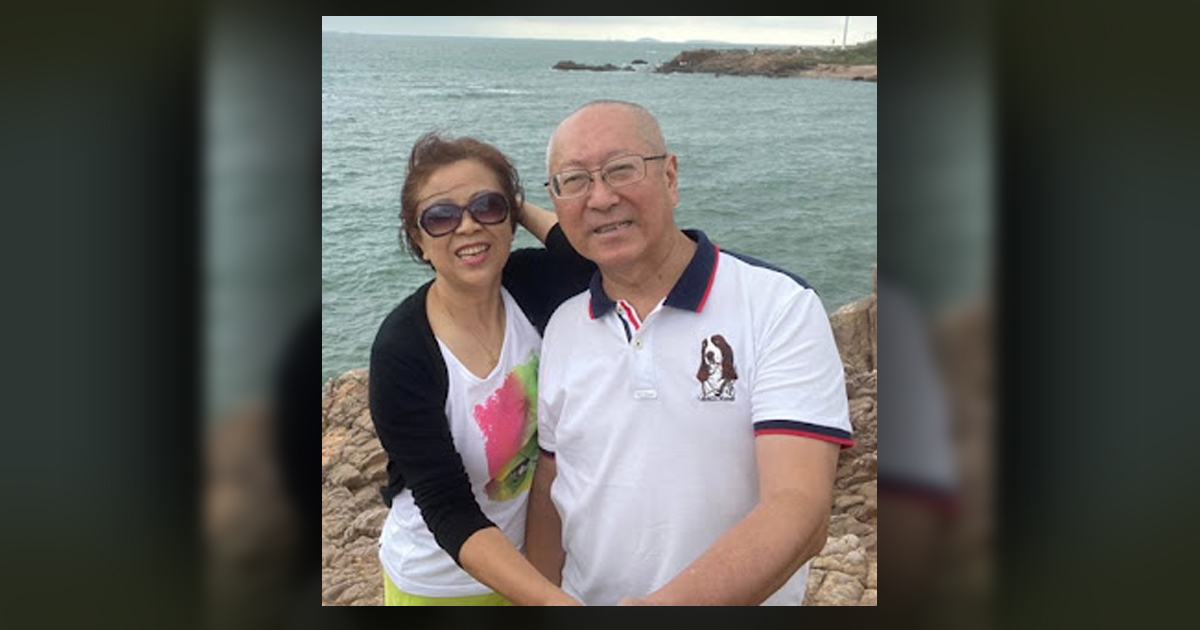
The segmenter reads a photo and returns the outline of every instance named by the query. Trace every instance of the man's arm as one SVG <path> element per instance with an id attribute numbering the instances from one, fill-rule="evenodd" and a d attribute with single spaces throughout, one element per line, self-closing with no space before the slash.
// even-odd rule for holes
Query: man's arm
<path id="1" fill-rule="evenodd" d="M 545 243 L 549 231 L 558 222 L 556 214 L 526 201 L 523 205 L 519 221 L 522 226 L 542 243 Z"/>
<path id="2" fill-rule="evenodd" d="M 777 590 L 809 559 L 819 553 L 825 544 L 839 449 L 838 444 L 809 438 L 784 435 L 761 435 L 754 440 L 759 474 L 760 501 L 750 513 L 714 542 L 710 548 L 668 583 L 644 597 L 625 598 L 621 605 L 758 605 Z"/>
<path id="3" fill-rule="evenodd" d="M 561 572 L 566 557 L 561 542 L 561 520 L 550 498 L 550 488 L 556 476 L 556 464 L 554 459 L 541 451 L 534 475 L 528 504 L 525 547 L 528 560 L 554 585 L 561 585 Z"/>

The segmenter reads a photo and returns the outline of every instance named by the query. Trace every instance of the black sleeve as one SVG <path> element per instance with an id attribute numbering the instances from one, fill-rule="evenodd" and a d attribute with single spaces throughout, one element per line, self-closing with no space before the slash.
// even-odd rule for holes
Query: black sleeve
<path id="1" fill-rule="evenodd" d="M 503 272 L 503 284 L 514 297 L 538 332 L 542 334 L 547 323 L 556 308 L 567 299 L 585 290 L 596 271 L 594 263 L 580 256 L 570 244 L 560 226 L 556 224 L 548 233 L 545 248 L 522 249 L 513 251 Z"/>
<path id="2" fill-rule="evenodd" d="M 495 525 L 484 514 L 475 500 L 461 457 L 454 446 L 445 412 L 448 383 L 447 371 L 425 313 L 426 284 L 394 310 L 383 323 L 372 347 L 369 376 L 369 405 L 376 433 L 387 455 L 388 485 L 381 490 L 385 503 L 390 507 L 393 497 L 407 486 L 411 491 L 424 520 L 440 546 L 458 563 L 461 546 L 469 536 L 480 529 Z"/>

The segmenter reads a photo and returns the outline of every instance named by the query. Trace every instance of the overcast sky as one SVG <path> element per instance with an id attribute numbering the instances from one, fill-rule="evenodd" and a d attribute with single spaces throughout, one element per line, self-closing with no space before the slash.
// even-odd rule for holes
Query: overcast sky
<path id="1" fill-rule="evenodd" d="M 632 40 L 649 37 L 665 41 L 712 40 L 744 44 L 811 45 L 841 43 L 846 16 L 322 16 L 322 30 L 360 33 L 602 40 Z M 854 43 L 877 37 L 877 16 L 850 16 L 847 43 Z"/>

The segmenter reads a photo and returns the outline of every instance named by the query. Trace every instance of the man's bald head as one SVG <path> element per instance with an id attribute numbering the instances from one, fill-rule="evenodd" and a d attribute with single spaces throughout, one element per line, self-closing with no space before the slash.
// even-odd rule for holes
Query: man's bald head
<path id="1" fill-rule="evenodd" d="M 609 99 L 598 99 L 589 102 L 579 107 L 562 120 L 552 135 L 547 148 L 546 155 L 547 173 L 550 174 L 557 148 L 556 143 L 559 137 L 559 131 L 582 113 L 593 108 L 618 108 L 626 110 L 632 115 L 636 134 L 645 142 L 652 153 L 667 153 L 666 144 L 658 121 L 649 110 L 638 104 L 625 101 Z"/>

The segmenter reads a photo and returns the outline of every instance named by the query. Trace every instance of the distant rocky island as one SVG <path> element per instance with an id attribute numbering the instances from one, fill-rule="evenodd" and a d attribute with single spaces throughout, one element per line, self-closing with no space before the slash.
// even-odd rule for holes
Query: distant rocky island
<path id="1" fill-rule="evenodd" d="M 825 77 L 877 82 L 877 39 L 851 47 L 839 49 L 802 47 L 739 49 L 701 49 L 685 51 L 655 70 L 661 73 L 709 73 L 717 75 L 784 77 Z"/>
<path id="2" fill-rule="evenodd" d="M 656 67 L 654 71 L 660 73 L 705 73 L 714 75 L 784 77 L 816 77 L 845 79 L 859 81 L 877 82 L 877 39 L 846 48 L 802 47 L 738 49 L 721 49 L 703 48 L 684 51 L 671 60 Z M 572 61 L 561 61 L 552 67 L 557 70 L 634 71 L 632 64 L 619 67 L 609 63 L 601 66 L 576 63 Z M 630 63 L 647 63 L 643 60 L 637 59 Z"/>
<path id="3" fill-rule="evenodd" d="M 602 65 L 595 65 L 583 64 L 568 60 L 564 60 L 555 64 L 551 69 L 560 70 L 574 70 L 597 71 L 615 71 L 619 70 L 626 71 L 634 71 L 634 69 L 630 64 L 623 67 L 618 67 L 610 63 Z M 647 63 L 643 61 L 640 63 Z"/>

